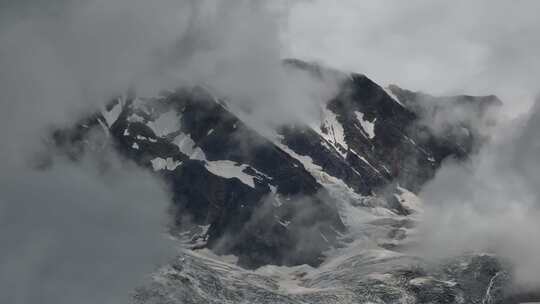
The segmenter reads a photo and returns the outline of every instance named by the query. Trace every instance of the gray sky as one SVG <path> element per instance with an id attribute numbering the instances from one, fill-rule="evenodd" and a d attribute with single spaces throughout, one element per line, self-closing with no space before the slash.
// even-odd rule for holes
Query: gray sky
<path id="1" fill-rule="evenodd" d="M 469 93 L 474 94 L 497 94 L 509 104 L 508 111 L 520 111 L 531 105 L 532 97 L 537 94 L 540 75 L 540 19 L 538 15 L 540 2 L 533 0 L 510 1 L 502 0 L 470 0 L 447 1 L 413 0 L 408 1 L 390 0 L 343 0 L 337 1 L 315 0 L 296 1 L 292 7 L 287 28 L 283 33 L 285 50 L 289 55 L 316 60 L 332 66 L 364 73 L 378 82 L 384 84 L 394 83 L 413 90 L 422 90 L 435 94 Z"/>

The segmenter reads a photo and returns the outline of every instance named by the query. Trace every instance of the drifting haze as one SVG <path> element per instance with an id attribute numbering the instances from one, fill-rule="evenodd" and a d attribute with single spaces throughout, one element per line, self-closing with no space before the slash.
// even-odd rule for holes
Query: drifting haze
<path id="1" fill-rule="evenodd" d="M 107 159 L 107 170 L 97 165 L 98 160 L 88 158 L 81 162 L 74 163 L 58 158 L 52 167 L 43 171 L 31 170 L 25 167 L 2 164 L 0 178 L 0 241 L 2 245 L 0 256 L 0 303 L 43 303 L 47 304 L 82 303 L 128 303 L 131 290 L 143 281 L 144 276 L 154 270 L 173 255 L 172 245 L 165 235 L 166 218 L 165 213 L 170 198 L 157 179 L 148 173 L 123 162 L 112 154 L 98 157 Z"/>
<path id="2" fill-rule="evenodd" d="M 176 0 L 144 1 L 140 0 L 40 1 L 0 1 L 0 132 L 3 143 L 0 153 L 0 238 L 2 245 L 0 262 L 0 303 L 123 303 L 134 286 L 170 253 L 168 242 L 162 238 L 170 196 L 157 179 L 111 152 L 106 146 L 88 153 L 79 163 L 55 156 L 50 167 L 37 171 L 32 167 L 34 154 L 41 150 L 52 128 L 69 126 L 83 115 L 99 108 L 112 97 L 132 89 L 141 95 L 153 95 L 163 89 L 173 89 L 182 85 L 203 85 L 257 117 L 261 125 L 275 125 L 312 112 L 310 108 L 325 99 L 327 87 L 303 74 L 290 74 L 282 67 L 279 36 L 281 9 L 268 7 L 260 1 Z"/>
<path id="3" fill-rule="evenodd" d="M 507 125 L 498 129 L 499 133 L 490 144 L 485 147 L 467 163 L 447 163 L 438 173 L 434 179 L 426 185 L 421 194 L 426 203 L 425 223 L 421 229 L 424 237 L 423 250 L 432 256 L 445 257 L 467 251 L 476 251 L 496 253 L 512 263 L 516 282 L 520 285 L 528 287 L 537 287 L 540 282 L 538 275 L 540 262 L 540 245 L 534 238 L 540 231 L 538 220 L 540 213 L 540 178 L 538 174 L 540 160 L 538 131 L 540 127 L 540 110 L 538 103 L 531 114 Z"/>
<path id="4" fill-rule="evenodd" d="M 75 163 L 61 157 L 54 158 L 50 168 L 36 171 L 32 166 L 33 155 L 41 149 L 52 125 L 65 126 L 79 118 L 78 113 L 99 108 L 104 100 L 130 86 L 133 78 L 147 70 L 145 65 L 152 62 L 152 50 L 173 41 L 176 31 L 163 21 L 150 21 L 149 14 L 160 13 L 173 19 L 165 6 L 143 5 L 143 1 L 97 1 L 77 2 L 57 1 L 47 5 L 32 1 L 1 3 L 2 20 L 0 30 L 0 132 L 3 144 L 0 153 L 0 239 L 2 246 L 0 257 L 0 303 L 128 303 L 130 291 L 150 272 L 172 254 L 171 245 L 164 235 L 169 195 L 157 179 L 105 149 L 88 155 L 82 161 Z"/>

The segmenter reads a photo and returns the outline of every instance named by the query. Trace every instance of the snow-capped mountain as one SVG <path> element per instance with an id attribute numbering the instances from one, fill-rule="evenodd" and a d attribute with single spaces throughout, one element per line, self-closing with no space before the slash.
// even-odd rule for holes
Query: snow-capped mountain
<path id="1" fill-rule="evenodd" d="M 183 88 L 152 98 L 125 96 L 114 100 L 101 112 L 81 121 L 73 128 L 54 132 L 55 143 L 74 157 L 88 147 L 87 137 L 96 130 L 107 134 L 122 155 L 162 177 L 172 192 L 172 234 L 184 246 L 179 257 L 156 273 L 149 284 L 136 290 L 134 298 L 137 303 L 499 303 L 507 275 L 499 261 L 491 255 L 465 255 L 436 266 L 406 252 L 415 243 L 415 226 L 422 216 L 422 203 L 415 195 L 447 158 L 464 159 L 486 140 L 478 124 L 492 124 L 489 112 L 502 103 L 496 96 L 468 96 L 436 97 L 391 86 L 384 89 L 364 75 L 350 74 L 343 78 L 338 94 L 321 107 L 319 122 L 306 124 L 300 122 L 282 126 L 270 134 L 261 134 L 247 120 L 248 115 L 203 87 Z M 311 74 L 324 73 L 317 66 L 296 60 L 287 60 L 285 64 Z M 453 114 L 456 109 L 469 113 L 456 120 Z"/>

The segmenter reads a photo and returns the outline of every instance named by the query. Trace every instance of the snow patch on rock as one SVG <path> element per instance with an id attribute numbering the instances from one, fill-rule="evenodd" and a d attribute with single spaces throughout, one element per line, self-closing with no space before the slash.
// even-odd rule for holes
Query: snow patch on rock
<path id="1" fill-rule="evenodd" d="M 172 143 L 179 147 L 179 149 L 182 153 L 186 155 L 191 159 L 202 160 L 202 161 L 206 160 L 206 156 L 204 152 L 198 147 L 196 147 L 196 144 L 190 136 L 189 134 L 181 133 L 173 139 Z"/>
<path id="2" fill-rule="evenodd" d="M 165 159 L 158 157 L 151 160 L 152 168 L 153 166 L 154 171 L 158 171 L 166 169 L 171 171 L 176 169 L 178 166 L 182 164 L 182 162 L 178 161 L 176 161 L 172 158 L 167 158 Z"/>
<path id="3" fill-rule="evenodd" d="M 174 132 L 178 131 L 180 128 L 180 122 L 181 116 L 174 110 L 172 109 L 160 115 L 156 120 L 147 122 L 147 125 L 157 136 L 162 137 Z"/>
<path id="4" fill-rule="evenodd" d="M 348 146 L 345 137 L 344 128 L 338 120 L 336 114 L 331 111 L 327 109 L 322 109 L 322 120 L 319 126 L 312 125 L 311 127 L 326 140 L 344 157 L 346 156 L 346 151 L 348 150 Z"/>
<path id="5" fill-rule="evenodd" d="M 375 136 L 375 127 L 376 117 L 373 122 L 371 122 L 364 118 L 364 114 L 361 112 L 355 111 L 356 118 L 357 118 L 361 125 L 363 130 L 367 134 L 369 139 L 373 139 Z"/>
<path id="6" fill-rule="evenodd" d="M 235 162 L 227 160 L 221 160 L 217 161 L 207 161 L 205 165 L 206 169 L 215 175 L 223 177 L 228 179 L 233 178 L 237 178 L 243 183 L 253 188 L 255 188 L 254 176 L 248 174 L 243 171 L 249 167 L 249 166 L 245 164 L 239 164 Z"/>

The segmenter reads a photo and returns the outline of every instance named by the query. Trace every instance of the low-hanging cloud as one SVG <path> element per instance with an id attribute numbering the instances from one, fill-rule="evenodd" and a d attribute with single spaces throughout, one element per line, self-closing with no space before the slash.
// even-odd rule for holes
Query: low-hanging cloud
<path id="1" fill-rule="evenodd" d="M 81 112 L 97 110 L 111 95 L 121 92 L 143 68 L 134 65 L 139 60 L 146 63 L 152 47 L 130 45 L 142 28 L 121 27 L 123 18 L 118 18 L 113 9 L 120 1 L 93 1 L 86 4 L 64 1 L 56 1 L 47 5 L 33 1 L 1 3 L 0 52 L 0 134 L 3 142 L 0 151 L 0 240 L 2 246 L 0 257 L 0 303 L 128 303 L 130 291 L 149 273 L 172 254 L 172 244 L 165 238 L 166 212 L 170 199 L 163 185 L 154 177 L 122 159 L 107 149 L 97 153 L 90 153 L 81 161 L 76 163 L 59 156 L 45 169 L 35 170 L 35 154 L 45 151 L 45 143 L 53 127 L 65 127 L 78 120 Z M 104 159 L 110 162 L 105 166 L 99 165 Z M 100 3 L 105 11 L 99 12 Z"/>
<path id="2" fill-rule="evenodd" d="M 172 244 L 166 237 L 165 228 L 167 223 L 166 212 L 170 199 L 165 187 L 153 176 L 109 154 L 106 159 L 110 162 L 105 171 L 89 158 L 75 164 L 57 157 L 48 170 L 31 170 L 7 164 L 1 164 L 0 187 L 0 241 L 2 245 L 0 256 L 0 303 L 128 303 L 130 292 L 137 284 L 141 284 L 144 277 L 173 255 Z"/>
<path id="3" fill-rule="evenodd" d="M 286 5 L 280 5 L 260 1 L 236 0 L 234 1 L 205 1 L 212 9 L 198 8 L 196 17 L 191 20 L 185 34 L 167 59 L 165 71 L 167 79 L 186 84 L 205 85 L 220 97 L 227 99 L 233 106 L 248 113 L 259 125 L 254 127 L 273 127 L 287 123 L 312 120 L 317 117 L 320 106 L 336 93 L 339 79 L 329 73 L 322 78 L 282 64 L 283 48 L 281 37 L 282 23 L 288 12 Z"/>
<path id="4" fill-rule="evenodd" d="M 534 238 L 540 231 L 538 220 L 540 213 L 540 187 L 537 131 L 540 126 L 540 109 L 538 103 L 531 114 L 516 120 L 498 129 L 498 133 L 490 144 L 485 147 L 467 163 L 445 163 L 433 180 L 427 184 L 420 195 L 426 203 L 425 221 L 421 227 L 422 243 L 422 251 L 432 257 L 447 257 L 467 251 L 475 251 L 495 253 L 512 264 L 515 282 L 522 287 L 537 287 L 540 283 L 538 275 L 540 260 L 540 247 Z"/>
<path id="5" fill-rule="evenodd" d="M 181 6 L 190 3 L 163 0 L 151 5 L 143 1 L 67 1 L 59 0 L 45 3 L 38 1 L 1 1 L 0 29 L 0 133 L 2 140 L 0 156 L 0 239 L 2 246 L 0 257 L 0 303 L 128 303 L 130 291 L 150 272 L 172 254 L 170 242 L 165 238 L 166 210 L 170 202 L 169 195 L 159 180 L 107 150 L 89 153 L 78 163 L 61 157 L 54 157 L 51 165 L 38 171 L 35 167 L 35 154 L 42 153 L 52 129 L 66 127 L 78 120 L 86 113 L 97 110 L 111 97 L 137 85 L 139 77 L 145 78 L 154 73 L 157 52 L 173 43 L 182 29 Z"/>
<path id="6" fill-rule="evenodd" d="M 260 1 L 172 0 L 143 1 L 139 0 L 41 1 L 0 1 L 0 134 L 3 142 L 0 157 L 0 237 L 3 246 L 0 255 L 0 303 L 125 303 L 133 287 L 170 254 L 170 246 L 163 233 L 167 221 L 166 210 L 171 199 L 160 181 L 147 172 L 124 160 L 108 148 L 94 149 L 77 162 L 53 155 L 51 165 L 36 171 L 34 163 L 36 153 L 41 152 L 52 129 L 70 126 L 84 115 L 100 108 L 113 96 L 132 90 L 143 96 L 153 95 L 163 89 L 173 89 L 183 85 L 205 85 L 221 97 L 227 97 L 238 106 L 258 115 L 263 125 L 273 125 L 297 119 L 326 97 L 327 88 L 304 74 L 295 75 L 282 68 L 279 32 L 282 11 Z"/>

